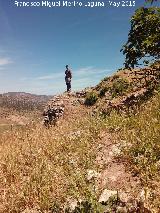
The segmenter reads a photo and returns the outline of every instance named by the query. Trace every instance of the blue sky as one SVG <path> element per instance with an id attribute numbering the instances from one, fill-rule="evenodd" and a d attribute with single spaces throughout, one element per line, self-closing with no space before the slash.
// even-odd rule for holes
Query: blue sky
<path id="1" fill-rule="evenodd" d="M 144 0 L 135 0 L 136 6 L 122 7 L 122 2 L 117 0 L 111 2 L 121 3 L 120 7 L 111 6 L 108 0 L 100 1 L 105 3 L 105 7 L 80 7 L 76 6 L 66 7 L 49 7 L 41 6 L 33 7 L 30 0 L 26 1 L 31 6 L 25 7 L 17 7 L 14 0 L 0 0 L 0 93 L 11 91 L 20 91 L 38 94 L 48 94 L 52 95 L 66 91 L 66 86 L 64 80 L 65 65 L 68 63 L 73 73 L 72 87 L 74 91 L 89 86 L 93 86 L 106 76 L 110 75 L 123 65 L 124 57 L 120 50 L 122 46 L 126 41 L 130 26 L 130 18 L 138 7 L 144 5 Z M 83 5 L 87 3 L 87 0 L 82 0 Z M 42 4 L 42 0 L 34 1 Z M 62 5 L 63 0 L 60 0 Z"/>

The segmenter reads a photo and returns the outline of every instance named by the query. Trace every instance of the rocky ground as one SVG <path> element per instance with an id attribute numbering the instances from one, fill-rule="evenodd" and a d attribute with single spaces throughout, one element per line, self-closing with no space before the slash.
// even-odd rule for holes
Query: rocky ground
<path id="1" fill-rule="evenodd" d="M 121 113 L 123 110 L 126 114 L 134 109 L 134 105 L 138 108 L 142 103 L 152 96 L 152 92 L 154 92 L 143 85 L 136 87 L 131 85 L 122 94 L 118 94 L 117 90 L 113 90 L 114 85 L 116 89 L 120 89 L 123 85 L 124 81 L 120 81 L 122 76 L 126 78 L 127 73 L 123 72 L 120 76 L 113 77 L 103 81 L 93 89 L 99 99 L 97 101 L 93 106 L 85 105 L 86 95 L 86 90 L 78 92 L 65 93 L 51 98 L 44 109 L 39 115 L 40 120 L 36 123 L 36 127 L 33 127 L 33 132 L 28 140 L 28 132 L 26 140 L 28 144 L 31 140 L 32 141 L 30 145 L 25 147 L 22 140 L 21 142 L 24 147 L 24 151 L 31 147 L 35 148 L 34 152 L 29 153 L 29 157 L 34 157 L 43 161 L 44 156 L 50 163 L 50 156 L 56 161 L 55 154 L 57 158 L 60 156 L 57 168 L 63 161 L 68 165 L 74 163 L 78 158 L 75 153 L 70 153 L 71 158 L 63 158 L 63 152 L 67 157 L 68 153 L 61 148 L 64 148 L 70 152 L 79 148 L 79 143 L 83 137 L 85 125 L 89 134 L 91 126 L 85 123 L 83 123 L 81 130 L 74 129 L 74 125 L 85 119 L 88 115 L 96 119 L 97 112 L 109 116 L 111 111 L 115 110 Z M 115 212 L 136 212 L 143 213 L 151 212 L 149 207 L 146 202 L 147 196 L 146 189 L 142 186 L 140 178 L 137 174 L 134 173 L 128 165 L 127 159 L 123 159 L 122 151 L 126 145 L 124 141 L 117 140 L 116 133 L 116 128 L 113 135 L 112 132 L 107 126 L 101 128 L 94 139 L 96 138 L 96 143 L 93 143 L 93 149 L 95 152 L 95 159 L 93 167 L 86 171 L 86 177 L 89 186 L 92 185 L 101 209 L 100 213 Z M 15 116 L 15 114 L 8 114 L 8 112 L 4 110 L 1 118 L 10 121 L 24 125 L 28 122 L 24 115 L 19 114 Z M 79 204 L 74 197 L 64 198 L 69 200 L 66 205 L 70 208 L 70 212 L 74 213 L 83 211 L 79 211 Z M 52 116 L 56 117 L 55 125 L 49 125 L 48 128 L 42 125 L 43 116 L 48 115 L 48 110 L 51 110 Z M 34 207 L 35 208 L 25 206 L 25 210 L 20 212 L 27 213 L 34 213 L 43 212 Z M 88 148 L 86 144 L 88 139 L 84 138 L 86 141 L 85 145 L 80 148 L 79 154 L 83 156 L 83 152 L 89 152 L 92 148 Z M 50 145 L 50 149 L 54 144 L 54 139 L 54 138 L 57 144 L 52 154 L 46 146 Z M 19 151 L 19 138 L 15 135 L 14 136 L 18 142 L 15 145 Z M 80 204 L 88 205 L 84 199 L 79 199 Z M 58 210 L 54 211 L 46 211 L 47 213 L 54 212 L 60 213 L 65 211 Z M 84 212 L 97 212 L 93 210 L 84 210 Z M 102 98 L 100 95 L 102 90 L 105 91 Z M 115 91 L 117 92 L 118 96 L 112 96 Z M 31 155 L 37 153 L 38 149 L 38 157 Z M 74 141 L 76 144 L 76 149 L 73 145 Z M 59 177 L 55 180 L 59 181 L 61 177 Z M 108 84 L 107 91 L 104 90 Z M 36 184 L 40 184 L 38 179 Z M 61 185 L 65 185 L 63 180 Z M 37 178 L 39 178 L 40 169 Z M 60 150 L 57 155 L 58 148 Z M 45 166 L 49 166 L 47 162 Z M 59 192 L 59 188 L 55 189 Z M 33 113 L 30 118 L 33 118 Z M 70 149 L 67 147 L 71 145 Z M 93 155 L 88 155 L 84 153 L 90 157 Z M 33 165 L 33 172 L 34 170 L 34 163 Z M 73 124 L 69 127 L 70 123 Z M 24 137 L 22 133 L 22 139 Z M 116 81 L 117 85 L 114 84 Z M 32 164 L 33 162 L 28 161 Z"/>
<path id="2" fill-rule="evenodd" d="M 99 138 L 96 142 L 97 144 L 96 158 L 95 163 L 97 170 L 89 170 L 87 177 L 88 181 L 94 183 L 95 190 L 98 194 L 98 202 L 104 205 L 104 208 L 102 212 L 151 212 L 146 203 L 147 195 L 145 190 L 141 184 L 140 178 L 131 171 L 126 160 L 123 158 L 121 153 L 125 146 L 125 141 L 117 141 L 116 137 L 107 129 L 105 131 L 101 131 Z M 109 115 L 112 110 L 115 110 L 119 112 L 134 113 L 134 110 L 139 110 L 140 105 L 151 97 L 154 92 L 154 86 L 159 82 L 157 76 L 153 75 L 152 70 L 147 70 L 144 74 L 144 71 L 135 70 L 129 73 L 128 71 L 123 70 L 118 72 L 115 76 L 108 78 L 103 81 L 92 90 L 101 94 L 102 90 L 106 91 L 93 107 L 90 106 L 86 107 L 85 102 L 86 91 L 75 93 L 64 94 L 56 97 L 49 101 L 48 105 L 52 108 L 63 107 L 63 113 L 59 116 L 58 114 L 58 125 L 63 125 L 71 120 L 78 121 L 82 117 L 88 114 L 94 116 L 98 112 Z M 114 97 L 112 88 L 121 89 L 121 85 L 115 84 L 115 79 L 118 79 L 117 83 L 127 83 L 122 79 L 127 79 L 128 88 L 125 93 L 125 88 L 124 88 L 124 93 L 118 95 L 118 97 Z M 77 201 L 73 200 L 70 204 L 72 210 L 76 209 Z M 146 72 L 151 72 L 152 73 L 146 76 Z M 151 83 L 151 82 L 153 83 L 153 88 Z M 150 86 L 148 88 L 148 82 Z M 110 88 L 107 86 L 110 85 Z"/>
<path id="3" fill-rule="evenodd" d="M 113 135 L 109 131 L 105 130 L 106 131 L 102 131 L 97 142 L 97 153 L 95 164 L 98 169 L 97 171 L 93 170 L 89 170 L 87 176 L 89 183 L 94 181 L 95 189 L 100 192 L 99 197 L 99 202 L 106 205 L 103 212 L 150 212 L 144 205 L 145 197 L 145 193 L 143 188 L 138 177 L 133 174 L 129 169 L 126 162 L 121 156 L 121 151 L 124 145 L 123 142 L 115 141 Z M 62 95 L 53 97 L 48 103 L 45 110 L 50 106 L 52 108 L 63 107 L 63 115 L 58 116 L 57 125 L 63 126 L 71 120 L 77 121 L 82 117 L 88 114 L 94 115 L 92 107 L 86 107 L 84 104 L 85 98 L 85 92 L 80 93 L 65 93 Z M 144 94 L 145 94 L 146 90 L 142 89 L 138 91 L 125 97 L 125 101 L 131 97 L 134 99 Z M 111 200 L 117 199 L 116 207 L 110 207 L 107 203 Z M 73 200 L 69 205 L 73 211 L 76 207 L 78 202 Z M 117 105 L 124 105 L 124 96 L 118 103 Z M 110 106 L 107 107 L 110 108 Z"/>

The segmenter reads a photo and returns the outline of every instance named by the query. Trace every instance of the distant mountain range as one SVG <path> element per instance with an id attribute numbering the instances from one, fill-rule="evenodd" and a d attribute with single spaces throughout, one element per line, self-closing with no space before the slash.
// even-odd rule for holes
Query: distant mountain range
<path id="1" fill-rule="evenodd" d="M 49 99 L 53 96 L 42 95 L 38 95 L 22 92 L 10 92 L 6 93 L 0 94 L 0 107 L 4 107 L 11 108 L 18 110 L 29 110 L 38 109 L 42 109 L 43 105 L 47 102 L 49 101 Z"/>
<path id="2" fill-rule="evenodd" d="M 0 94 L 1 97 L 5 97 L 20 98 L 18 99 L 24 98 L 28 98 L 34 100 L 32 101 L 36 100 L 43 101 L 49 100 L 52 96 L 43 95 L 39 95 L 23 92 L 8 92 L 6 93 Z"/>

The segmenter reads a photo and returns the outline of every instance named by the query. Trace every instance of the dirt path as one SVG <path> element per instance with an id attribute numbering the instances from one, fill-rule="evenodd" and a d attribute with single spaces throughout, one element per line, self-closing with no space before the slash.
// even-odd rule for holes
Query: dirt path
<path id="1" fill-rule="evenodd" d="M 100 198 L 105 201 L 105 194 L 103 197 L 105 190 L 112 191 L 117 191 L 119 195 L 121 202 L 128 203 L 132 206 L 134 202 L 140 198 L 140 193 L 142 192 L 142 188 L 140 182 L 138 178 L 133 176 L 130 171 L 127 171 L 126 163 L 119 157 L 121 152 L 121 145 L 114 142 L 111 134 L 107 131 L 103 131 L 100 136 L 101 139 L 97 140 L 97 155 L 95 164 L 98 165 L 99 171 L 98 175 L 96 177 L 96 186 L 101 193 Z M 70 95 L 62 95 L 64 96 L 59 96 L 59 100 L 65 107 L 64 113 L 63 117 L 59 121 L 58 126 L 63 126 L 68 125 L 71 120 L 76 122 L 81 118 L 92 112 L 92 108 L 88 108 L 84 106 L 81 102 L 83 103 L 83 98 L 78 98 L 74 96 Z M 52 99 L 48 104 L 52 105 Z M 132 212 L 138 212 L 139 210 L 135 210 Z"/>
<path id="2" fill-rule="evenodd" d="M 118 143 L 113 142 L 112 136 L 107 132 L 103 132 L 102 135 L 102 139 L 99 141 L 97 141 L 99 145 L 99 151 L 97 154 L 96 162 L 98 165 L 101 171 L 97 181 L 99 189 L 102 191 L 106 189 L 118 191 L 121 201 L 126 202 L 128 202 L 134 199 L 138 198 L 140 191 L 142 190 L 140 182 L 138 178 L 133 176 L 130 171 L 127 171 L 126 163 L 122 160 L 120 156 L 121 154 L 121 145 Z"/>

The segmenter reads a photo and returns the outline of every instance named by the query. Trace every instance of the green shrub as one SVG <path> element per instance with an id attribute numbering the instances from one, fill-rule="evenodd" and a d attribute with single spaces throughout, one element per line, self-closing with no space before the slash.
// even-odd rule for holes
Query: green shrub
<path id="1" fill-rule="evenodd" d="M 107 87 L 105 87 L 101 89 L 99 93 L 99 97 L 101 97 L 105 96 L 105 93 L 110 89 Z"/>
<path id="2" fill-rule="evenodd" d="M 97 94 L 94 92 L 89 92 L 86 97 L 85 104 L 86 105 L 91 106 L 95 104 L 98 98 Z"/>
<path id="3" fill-rule="evenodd" d="M 121 78 L 117 78 L 113 83 L 111 90 L 112 96 L 112 97 L 116 97 L 120 95 L 122 95 L 126 92 L 129 87 L 129 82 L 125 79 Z"/>
<path id="4" fill-rule="evenodd" d="M 119 79 L 119 76 L 118 75 L 114 75 L 112 79 L 114 80 Z"/>

